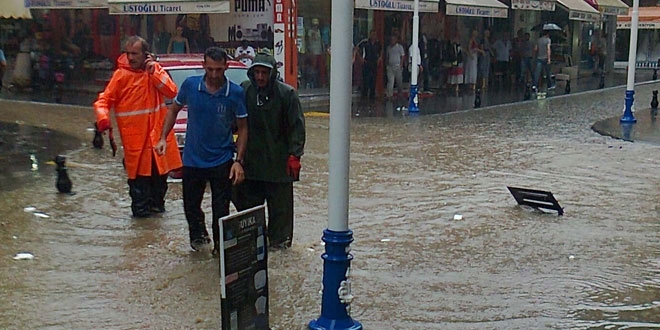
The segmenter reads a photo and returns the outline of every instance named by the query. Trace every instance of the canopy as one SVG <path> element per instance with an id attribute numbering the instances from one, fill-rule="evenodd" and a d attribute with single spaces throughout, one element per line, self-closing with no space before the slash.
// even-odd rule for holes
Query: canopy
<path id="1" fill-rule="evenodd" d="M 108 0 L 24 0 L 27 7 L 37 9 L 69 9 L 92 8 L 108 8 Z"/>
<path id="2" fill-rule="evenodd" d="M 31 19 L 32 17 L 29 9 L 25 5 L 24 0 L 4 0 L 0 8 L 0 18 L 14 18 L 18 19 L 20 18 Z"/>
<path id="3" fill-rule="evenodd" d="M 629 6 L 625 3 L 620 0 L 597 0 L 598 10 L 605 15 L 626 15 L 628 12 Z"/>
<path id="4" fill-rule="evenodd" d="M 654 7 L 639 7 L 639 20 L 638 29 L 660 29 L 660 7 L 652 6 Z M 631 29 L 632 8 L 629 8 L 628 15 L 619 15 L 617 18 L 617 29 Z"/>
<path id="5" fill-rule="evenodd" d="M 600 20 L 600 13 L 586 2 L 582 0 L 557 0 L 561 7 L 565 8 L 569 13 L 569 20 L 588 21 L 596 21 Z"/>
<path id="6" fill-rule="evenodd" d="M 355 8 L 364 9 L 380 10 L 399 11 L 403 11 L 410 12 L 414 11 L 414 1 L 408 0 L 373 1 L 371 0 L 355 0 Z M 439 0 L 419 0 L 419 12 L 439 12 Z"/>
<path id="7" fill-rule="evenodd" d="M 108 0 L 109 14 L 170 14 L 215 13 L 230 13 L 230 4 L 229 0 L 212 1 L 180 0 Z"/>
<path id="8" fill-rule="evenodd" d="M 485 17 L 508 18 L 508 6 L 496 0 L 446 0 L 446 15 L 481 17 Z"/>

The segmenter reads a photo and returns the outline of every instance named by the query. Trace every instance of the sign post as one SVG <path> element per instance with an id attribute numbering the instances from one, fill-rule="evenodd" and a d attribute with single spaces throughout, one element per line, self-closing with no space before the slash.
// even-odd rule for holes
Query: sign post
<path id="1" fill-rule="evenodd" d="M 221 306 L 222 330 L 269 330 L 267 258 L 265 214 L 265 206 L 262 205 L 220 218 L 220 254 Z"/>
<path id="2" fill-rule="evenodd" d="M 418 100 L 418 82 L 419 66 L 420 52 L 418 44 L 419 36 L 419 0 L 414 0 L 414 7 L 412 35 L 412 51 L 410 55 L 412 57 L 411 66 L 411 79 L 409 95 L 409 104 L 408 111 L 414 113 L 419 113 Z M 428 89 L 428 85 L 424 87 Z M 425 70 L 429 68 L 422 68 Z"/>

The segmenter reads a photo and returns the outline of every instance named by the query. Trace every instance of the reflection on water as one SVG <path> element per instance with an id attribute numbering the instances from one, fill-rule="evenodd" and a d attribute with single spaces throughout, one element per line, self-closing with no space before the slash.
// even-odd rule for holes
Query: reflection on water
<path id="1" fill-rule="evenodd" d="M 369 329 L 621 329 L 658 327 L 660 311 L 660 235 L 657 161 L 658 145 L 631 143 L 600 136 L 588 128 L 593 122 L 620 114 L 620 94 L 605 93 L 571 98 L 549 98 L 543 101 L 450 114 L 411 116 L 384 103 L 383 115 L 368 115 L 369 106 L 354 110 L 351 125 L 350 224 L 356 238 L 352 246 L 353 317 Z M 216 329 L 220 326 L 218 262 L 208 254 L 190 253 L 179 184 L 170 185 L 165 215 L 147 219 L 131 219 L 125 177 L 120 162 L 106 151 L 87 147 L 69 152 L 75 197 L 55 193 L 54 175 L 42 175 L 14 189 L 0 191 L 0 240 L 0 296 L 0 328 L 157 329 Z M 272 329 L 306 329 L 307 322 L 319 316 L 322 263 L 320 237 L 327 221 L 328 118 L 307 117 L 308 138 L 301 180 L 295 185 L 296 219 L 294 247 L 269 255 L 270 316 Z M 541 214 L 517 206 L 506 185 L 550 190 L 564 208 L 566 215 Z M 28 204 L 52 216 L 45 220 L 22 210 Z M 14 261 L 11 257 L 22 251 L 34 253 L 34 261 Z M 210 215 L 209 195 L 201 206 Z"/>

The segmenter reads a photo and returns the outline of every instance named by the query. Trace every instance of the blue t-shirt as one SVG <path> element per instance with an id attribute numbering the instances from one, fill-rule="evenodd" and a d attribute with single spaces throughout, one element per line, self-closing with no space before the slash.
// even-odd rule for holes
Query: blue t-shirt
<path id="1" fill-rule="evenodd" d="M 204 76 L 193 76 L 187 78 L 183 83 L 174 101 L 180 105 L 188 105 L 188 110 L 186 138 L 183 154 L 183 165 L 188 167 L 203 168 L 211 168 L 222 164 L 232 159 L 235 149 L 232 131 L 232 125 L 236 118 L 247 118 L 247 113 L 243 88 L 226 78 L 226 84 L 213 94 L 209 93 L 204 82 Z"/>

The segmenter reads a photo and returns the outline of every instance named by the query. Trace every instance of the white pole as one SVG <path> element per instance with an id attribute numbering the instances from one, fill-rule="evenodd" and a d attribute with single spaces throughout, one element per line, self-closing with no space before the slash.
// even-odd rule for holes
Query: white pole
<path id="1" fill-rule="evenodd" d="M 635 75 L 636 63 L 637 51 L 638 33 L 639 11 L 639 0 L 634 0 L 633 3 L 632 19 L 631 24 L 631 31 L 629 52 L 628 67 L 627 86 L 627 90 L 634 90 Z"/>
<path id="2" fill-rule="evenodd" d="M 414 4 L 412 40 L 412 52 L 409 53 L 412 58 L 411 65 L 411 79 L 409 95 L 409 112 L 415 113 L 419 112 L 418 103 L 418 70 L 420 53 L 418 45 L 419 33 L 419 0 L 415 0 Z"/>

